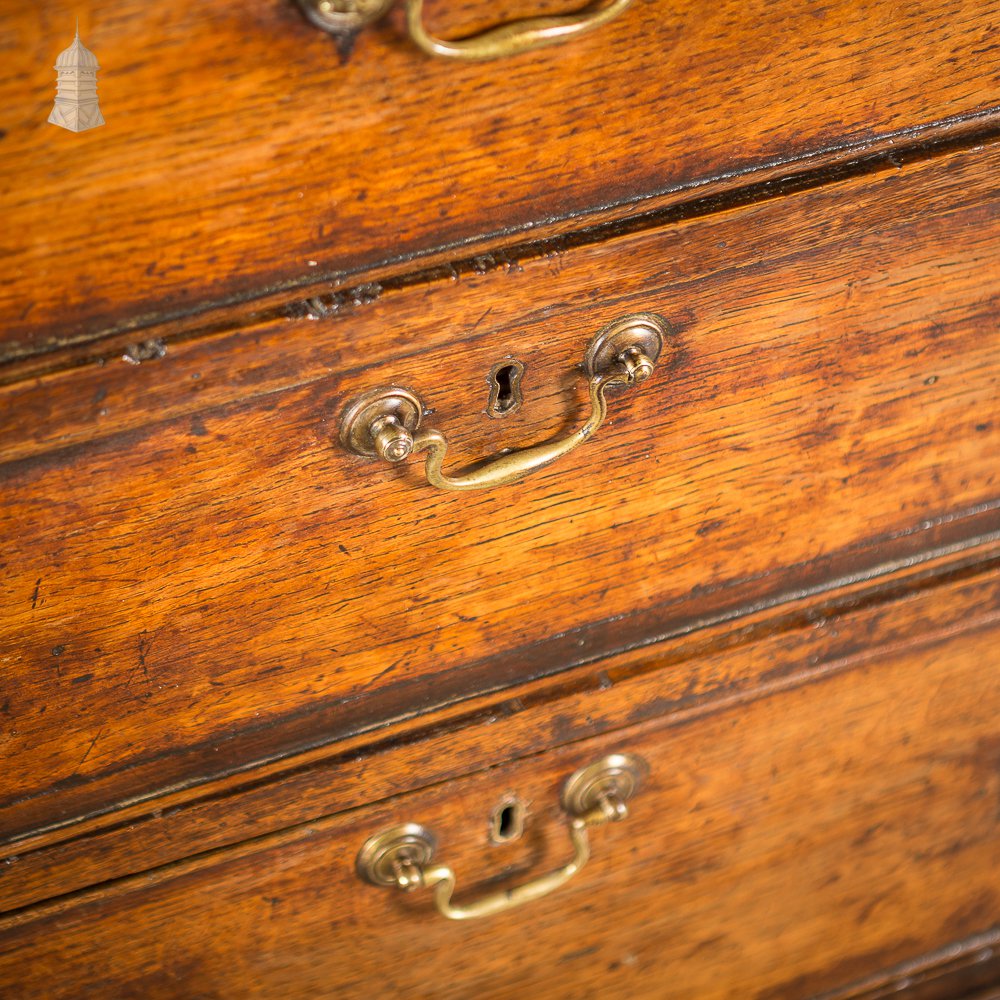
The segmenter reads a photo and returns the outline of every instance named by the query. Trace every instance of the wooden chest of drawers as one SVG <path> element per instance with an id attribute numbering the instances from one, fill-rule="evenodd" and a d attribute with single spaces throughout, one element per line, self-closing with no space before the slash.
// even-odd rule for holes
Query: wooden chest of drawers
<path id="1" fill-rule="evenodd" d="M 876 3 L 687 6 L 638 0 L 607 24 L 561 45 L 480 64 L 429 58 L 408 42 L 402 9 L 339 51 L 289 0 L 165 9 L 94 2 L 81 15 L 81 35 L 100 58 L 104 128 L 73 134 L 45 124 L 57 19 L 11 5 L 0 9 L 0 37 L 14 40 L 0 80 L 0 187 L 6 279 L 0 288 L 0 471 L 4 500 L 0 825 L 0 995 L 19 997 L 791 997 L 967 997 L 1000 984 L 1000 843 L 998 381 L 1000 370 L 1000 78 L 993 35 L 1000 7 L 930 3 L 901 12 Z M 486 2 L 424 11 L 435 33 L 479 32 L 502 17 Z M 570 4 L 505 5 L 502 18 L 566 14 Z M 385 412 L 358 407 L 380 389 L 395 393 Z M 595 361 L 591 344 L 612 330 L 624 337 Z"/>

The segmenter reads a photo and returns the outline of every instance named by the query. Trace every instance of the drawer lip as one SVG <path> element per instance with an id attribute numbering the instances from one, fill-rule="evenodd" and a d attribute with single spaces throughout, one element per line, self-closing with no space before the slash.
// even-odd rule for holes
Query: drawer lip
<path id="1" fill-rule="evenodd" d="M 262 762 L 218 778 L 160 790 L 147 799 L 118 804 L 0 846 L 0 858 L 11 858 L 0 886 L 0 913 L 21 911 L 47 898 L 207 852 L 418 789 L 444 778 L 414 768 L 413 759 L 425 761 L 424 768 L 440 768 L 443 749 L 448 776 L 456 777 L 630 726 L 669 718 L 680 726 L 716 711 L 821 680 L 833 670 L 864 668 L 882 650 L 982 627 L 983 614 L 972 612 L 956 623 L 936 622 L 907 606 L 934 608 L 938 595 L 962 593 L 989 618 L 1000 608 L 1000 529 L 988 537 L 940 549 L 931 556 L 904 559 L 873 576 L 838 581 L 837 588 L 787 595 L 784 603 L 747 607 L 743 614 L 601 658 L 571 670 L 363 732 L 358 736 Z M 702 660 L 735 656 L 741 664 L 755 647 L 768 648 L 766 670 L 730 669 L 726 680 L 695 693 L 693 680 L 681 680 Z M 861 641 L 852 640 L 844 622 L 870 620 L 882 630 L 875 640 L 871 624 L 857 625 Z M 818 646 L 808 658 L 798 647 L 803 638 L 818 634 Z M 499 724 L 508 727 L 504 743 L 491 749 L 490 735 Z M 364 783 L 343 776 L 359 768 Z"/>
<path id="2" fill-rule="evenodd" d="M 954 941 L 934 951 L 898 964 L 844 986 L 817 995 L 814 1000 L 882 1000 L 890 996 L 905 1000 L 912 995 L 918 1000 L 946 1000 L 958 996 L 965 1000 L 995 1000 L 996 988 L 1000 987 L 1000 927 L 994 926 L 960 941 Z M 988 988 L 986 993 L 978 992 Z"/>
<path id="3" fill-rule="evenodd" d="M 383 259 L 316 280 L 305 280 L 278 290 L 267 285 L 246 294 L 183 309 L 161 310 L 111 323 L 88 335 L 44 343 L 35 347 L 0 349 L 0 387 L 92 365 L 115 364 L 127 355 L 209 340 L 227 333 L 249 333 L 289 319 L 348 315 L 399 289 L 436 280 L 516 268 L 524 260 L 561 253 L 579 247 L 792 194 L 971 149 L 996 141 L 1000 135 L 1000 106 L 985 109 L 788 160 L 778 159 L 762 166 L 590 210 L 518 229 L 499 231 L 403 257 Z"/>
<path id="4" fill-rule="evenodd" d="M 484 281 L 551 257 L 570 260 L 599 253 L 627 256 L 649 239 L 663 238 L 668 251 L 674 239 L 733 213 L 742 213 L 751 227 L 778 202 L 792 205 L 809 198 L 813 214 L 834 211 L 846 200 L 877 198 L 881 189 L 891 196 L 895 175 L 906 168 L 915 171 L 911 184 L 933 188 L 933 175 L 940 162 L 973 168 L 978 155 L 1000 156 L 1000 106 L 991 126 L 924 143 L 918 130 L 905 142 L 802 173 L 785 174 L 720 195 L 709 194 L 679 205 L 523 244 L 502 244 L 483 256 L 438 264 L 419 271 L 406 271 L 331 293 L 326 282 L 311 299 L 280 297 L 273 308 L 222 314 L 212 324 L 193 327 L 151 320 L 148 328 L 130 323 L 124 339 L 112 335 L 100 345 L 83 344 L 20 363 L 0 364 L 0 476 L 8 465 L 102 442 L 181 416 L 195 417 L 228 406 L 242 406 L 325 380 L 334 395 L 341 381 L 391 359 L 401 365 L 433 351 L 461 352 L 466 345 L 494 337 L 478 320 L 467 329 L 437 325 L 444 333 L 401 343 L 393 316 L 397 309 L 412 310 L 418 290 L 428 290 L 424 310 L 441 310 L 448 321 L 449 285 Z M 683 332 L 688 323 L 681 298 L 662 305 L 667 319 Z M 150 350 L 151 357 L 139 366 L 126 360 L 136 351 Z M 538 322 L 537 309 L 523 315 L 524 325 Z M 183 392 L 187 379 L 202 381 L 189 393 Z"/>
<path id="5" fill-rule="evenodd" d="M 154 118 L 142 135 L 124 135 L 110 116 L 100 142 L 88 147 L 95 166 L 84 185 L 57 154 L 17 81 L 38 70 L 31 46 L 0 80 L 0 96 L 18 124 L 3 139 L 11 166 L 4 187 L 17 191 L 24 176 L 36 182 L 33 205 L 14 200 L 16 247 L 18 282 L 0 308 L 7 356 L 53 349 L 106 334 L 123 321 L 140 325 L 240 302 L 377 268 L 533 232 L 551 234 L 588 216 L 626 211 L 709 184 L 728 185 L 754 171 L 887 142 L 997 112 L 994 87 L 975 57 L 988 17 L 955 19 L 951 6 L 883 19 L 871 4 L 855 14 L 849 35 L 836 7 L 821 21 L 793 2 L 736 14 L 740 47 L 715 35 L 719 25 L 693 2 L 664 14 L 656 4 L 637 4 L 618 21 L 568 47 L 509 63 L 501 81 L 490 66 L 461 68 L 468 113 L 443 130 L 427 108 L 452 107 L 454 67 L 372 39 L 342 72 L 331 58 L 329 41 L 303 21 L 291 3 L 259 9 L 247 25 L 195 5 L 179 8 L 175 23 L 164 23 L 131 0 L 133 16 L 94 26 L 89 44 L 112 65 L 129 65 L 130 87 L 116 118 Z M 219 50 L 238 51 L 285 101 L 261 105 L 247 92 L 229 102 L 217 70 Z M 160 201 L 164 164 L 190 184 L 190 195 L 179 208 Z M 63 249 L 62 302 L 53 303 L 45 257 L 50 245 Z M 146 60 L 135 60 L 135 33 L 144 25 L 171 40 Z M 90 230 L 124 248 L 112 265 L 95 270 Z M 170 120 L 161 119 L 164 64 L 184 86 L 169 103 Z M 1 33 L 34 35 L 28 12 L 10 11 Z M 225 131 L 242 140 L 241 155 L 213 156 Z M 124 147 L 134 154 L 127 185 L 115 167 Z M 512 170 L 527 148 L 534 150 L 533 170 Z M 542 94 L 571 91 L 576 102 L 544 102 Z M 422 87 L 399 87 L 420 65 Z M 206 115 L 205 88 L 220 98 L 213 114 Z M 857 71 L 870 61 L 880 66 L 877 76 Z M 270 125 L 257 131 L 236 126 L 257 120 Z M 677 52 L 677 57 L 653 61 L 649 53 Z M 248 190 L 259 208 L 246 212 Z M 437 159 L 422 151 L 439 146 Z"/>
<path id="6" fill-rule="evenodd" d="M 797 566 L 785 566 L 777 590 L 760 580 L 735 581 L 735 599 L 726 600 L 726 588 L 720 588 L 693 612 L 688 607 L 672 618 L 664 608 L 652 607 L 631 617 L 595 622 L 583 630 L 557 635 L 530 648 L 519 648 L 435 677 L 435 699 L 415 697 L 414 692 L 427 691 L 427 678 L 390 684 L 380 689 L 376 700 L 344 699 L 304 707 L 293 715 L 258 727 L 244 726 L 226 742 L 227 756 L 215 753 L 220 741 L 211 738 L 203 747 L 184 745 L 174 754 L 131 759 L 91 783 L 56 782 L 30 797 L 0 803 L 0 817 L 32 815 L 37 802 L 51 800 L 45 812 L 69 817 L 48 823 L 29 820 L 25 825 L 10 827 L 0 841 L 16 851 L 19 841 L 58 832 L 84 822 L 179 793 L 196 793 L 199 786 L 258 770 L 324 748 L 334 749 L 346 740 L 378 738 L 393 726 L 461 704 L 469 699 L 498 694 L 515 685 L 549 678 L 601 659 L 742 619 L 786 604 L 813 600 L 844 587 L 861 586 L 971 552 L 973 564 L 1000 539 L 1000 499 L 972 510 L 923 521 L 918 527 L 893 537 L 881 537 Z M 88 789 L 98 808 L 74 805 Z M 154 783 L 150 792 L 121 791 L 149 787 L 144 769 L 149 768 Z M 175 759 L 182 769 L 171 773 L 165 762 Z M 100 791 L 104 778 L 112 792 Z M 891 559 L 885 559 L 890 546 L 895 548 Z"/>

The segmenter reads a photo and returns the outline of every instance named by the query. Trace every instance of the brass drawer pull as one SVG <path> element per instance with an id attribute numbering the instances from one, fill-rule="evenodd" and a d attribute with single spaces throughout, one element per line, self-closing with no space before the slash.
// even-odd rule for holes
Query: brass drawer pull
<path id="1" fill-rule="evenodd" d="M 450 41 L 435 37 L 426 30 L 423 23 L 423 0 L 406 0 L 406 15 L 408 31 L 416 45 L 427 54 L 465 60 L 484 60 L 514 55 L 563 41 L 606 24 L 629 7 L 633 0 L 593 0 L 572 14 L 527 18 L 500 25 L 468 38 Z M 348 51 L 357 32 L 383 17 L 392 5 L 393 0 L 298 0 L 309 22 L 339 39 Z"/>
<path id="2" fill-rule="evenodd" d="M 614 384 L 629 386 L 644 381 L 651 374 L 670 328 L 663 318 L 650 312 L 624 316 L 596 334 L 587 351 L 584 366 L 589 378 L 590 416 L 580 428 L 563 438 L 500 455 L 462 474 L 446 474 L 442 467 L 449 444 L 445 436 L 434 428 L 418 432 L 424 408 L 419 398 L 410 390 L 394 386 L 375 389 L 358 397 L 346 408 L 341 425 L 341 442 L 350 452 L 367 457 L 378 457 L 389 462 L 399 462 L 415 451 L 427 450 L 426 474 L 429 484 L 445 490 L 471 490 L 509 484 L 571 452 L 600 429 L 606 415 L 605 389 Z"/>
<path id="3" fill-rule="evenodd" d="M 434 834 L 418 824 L 406 823 L 383 830 L 368 839 L 359 852 L 356 865 L 359 876 L 374 885 L 410 891 L 419 888 L 431 888 L 438 912 L 449 919 L 462 920 L 489 916 L 545 896 L 569 881 L 585 864 L 590 856 L 588 828 L 627 818 L 627 802 L 636 792 L 647 771 L 646 763 L 640 757 L 624 754 L 612 754 L 576 772 L 566 780 L 562 794 L 562 806 L 568 817 L 568 829 L 574 852 L 572 859 L 565 865 L 519 886 L 490 893 L 470 903 L 456 905 L 452 901 L 456 880 L 453 870 L 445 865 L 431 865 L 436 845 Z"/>
<path id="4" fill-rule="evenodd" d="M 563 41 L 606 24 L 630 6 L 632 0 L 596 0 L 573 14 L 539 17 L 513 21 L 493 28 L 471 37 L 454 41 L 443 40 L 429 34 L 423 26 L 423 0 L 407 0 L 406 11 L 408 30 L 415 44 L 427 54 L 467 60 L 482 60 L 515 55 Z"/>

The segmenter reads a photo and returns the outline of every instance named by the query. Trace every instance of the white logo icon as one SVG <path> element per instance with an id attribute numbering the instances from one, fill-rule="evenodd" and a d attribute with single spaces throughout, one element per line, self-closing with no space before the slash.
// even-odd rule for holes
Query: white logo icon
<path id="1" fill-rule="evenodd" d="M 54 67 L 58 75 L 56 99 L 48 122 L 75 132 L 80 132 L 106 124 L 98 106 L 96 76 L 99 65 L 96 56 L 80 42 L 78 27 L 74 42 L 58 56 Z"/>

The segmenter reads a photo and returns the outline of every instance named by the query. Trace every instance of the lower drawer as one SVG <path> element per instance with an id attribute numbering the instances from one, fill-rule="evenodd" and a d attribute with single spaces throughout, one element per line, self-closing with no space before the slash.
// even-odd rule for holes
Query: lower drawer
<path id="1" fill-rule="evenodd" d="M 971 936 L 980 956 L 1000 913 L 1000 719 L 998 571 L 907 594 L 868 619 L 861 609 L 826 627 L 864 635 L 863 643 L 816 673 L 805 663 L 774 663 L 754 691 L 727 698 L 724 691 L 696 714 L 671 713 L 568 745 L 23 910 L 0 921 L 0 984 L 19 997 L 436 997 L 668 998 L 739 997 L 874 996 L 891 984 L 878 970 Z M 436 913 L 431 891 L 373 887 L 357 877 L 354 860 L 368 836 L 394 824 L 419 823 L 436 835 L 438 861 L 454 868 L 461 906 L 558 868 L 572 855 L 560 794 L 566 775 L 614 750 L 640 756 L 649 770 L 625 820 L 591 828 L 591 860 L 561 887 L 510 912 L 455 922 Z M 515 801 L 525 808 L 523 834 L 498 845 L 499 809 Z M 517 834 L 519 817 L 508 811 L 505 832 Z M 958 996 L 954 986 L 920 996 Z M 953 967 L 962 951 L 943 952 Z M 504 741 L 502 721 L 492 737 Z"/>

